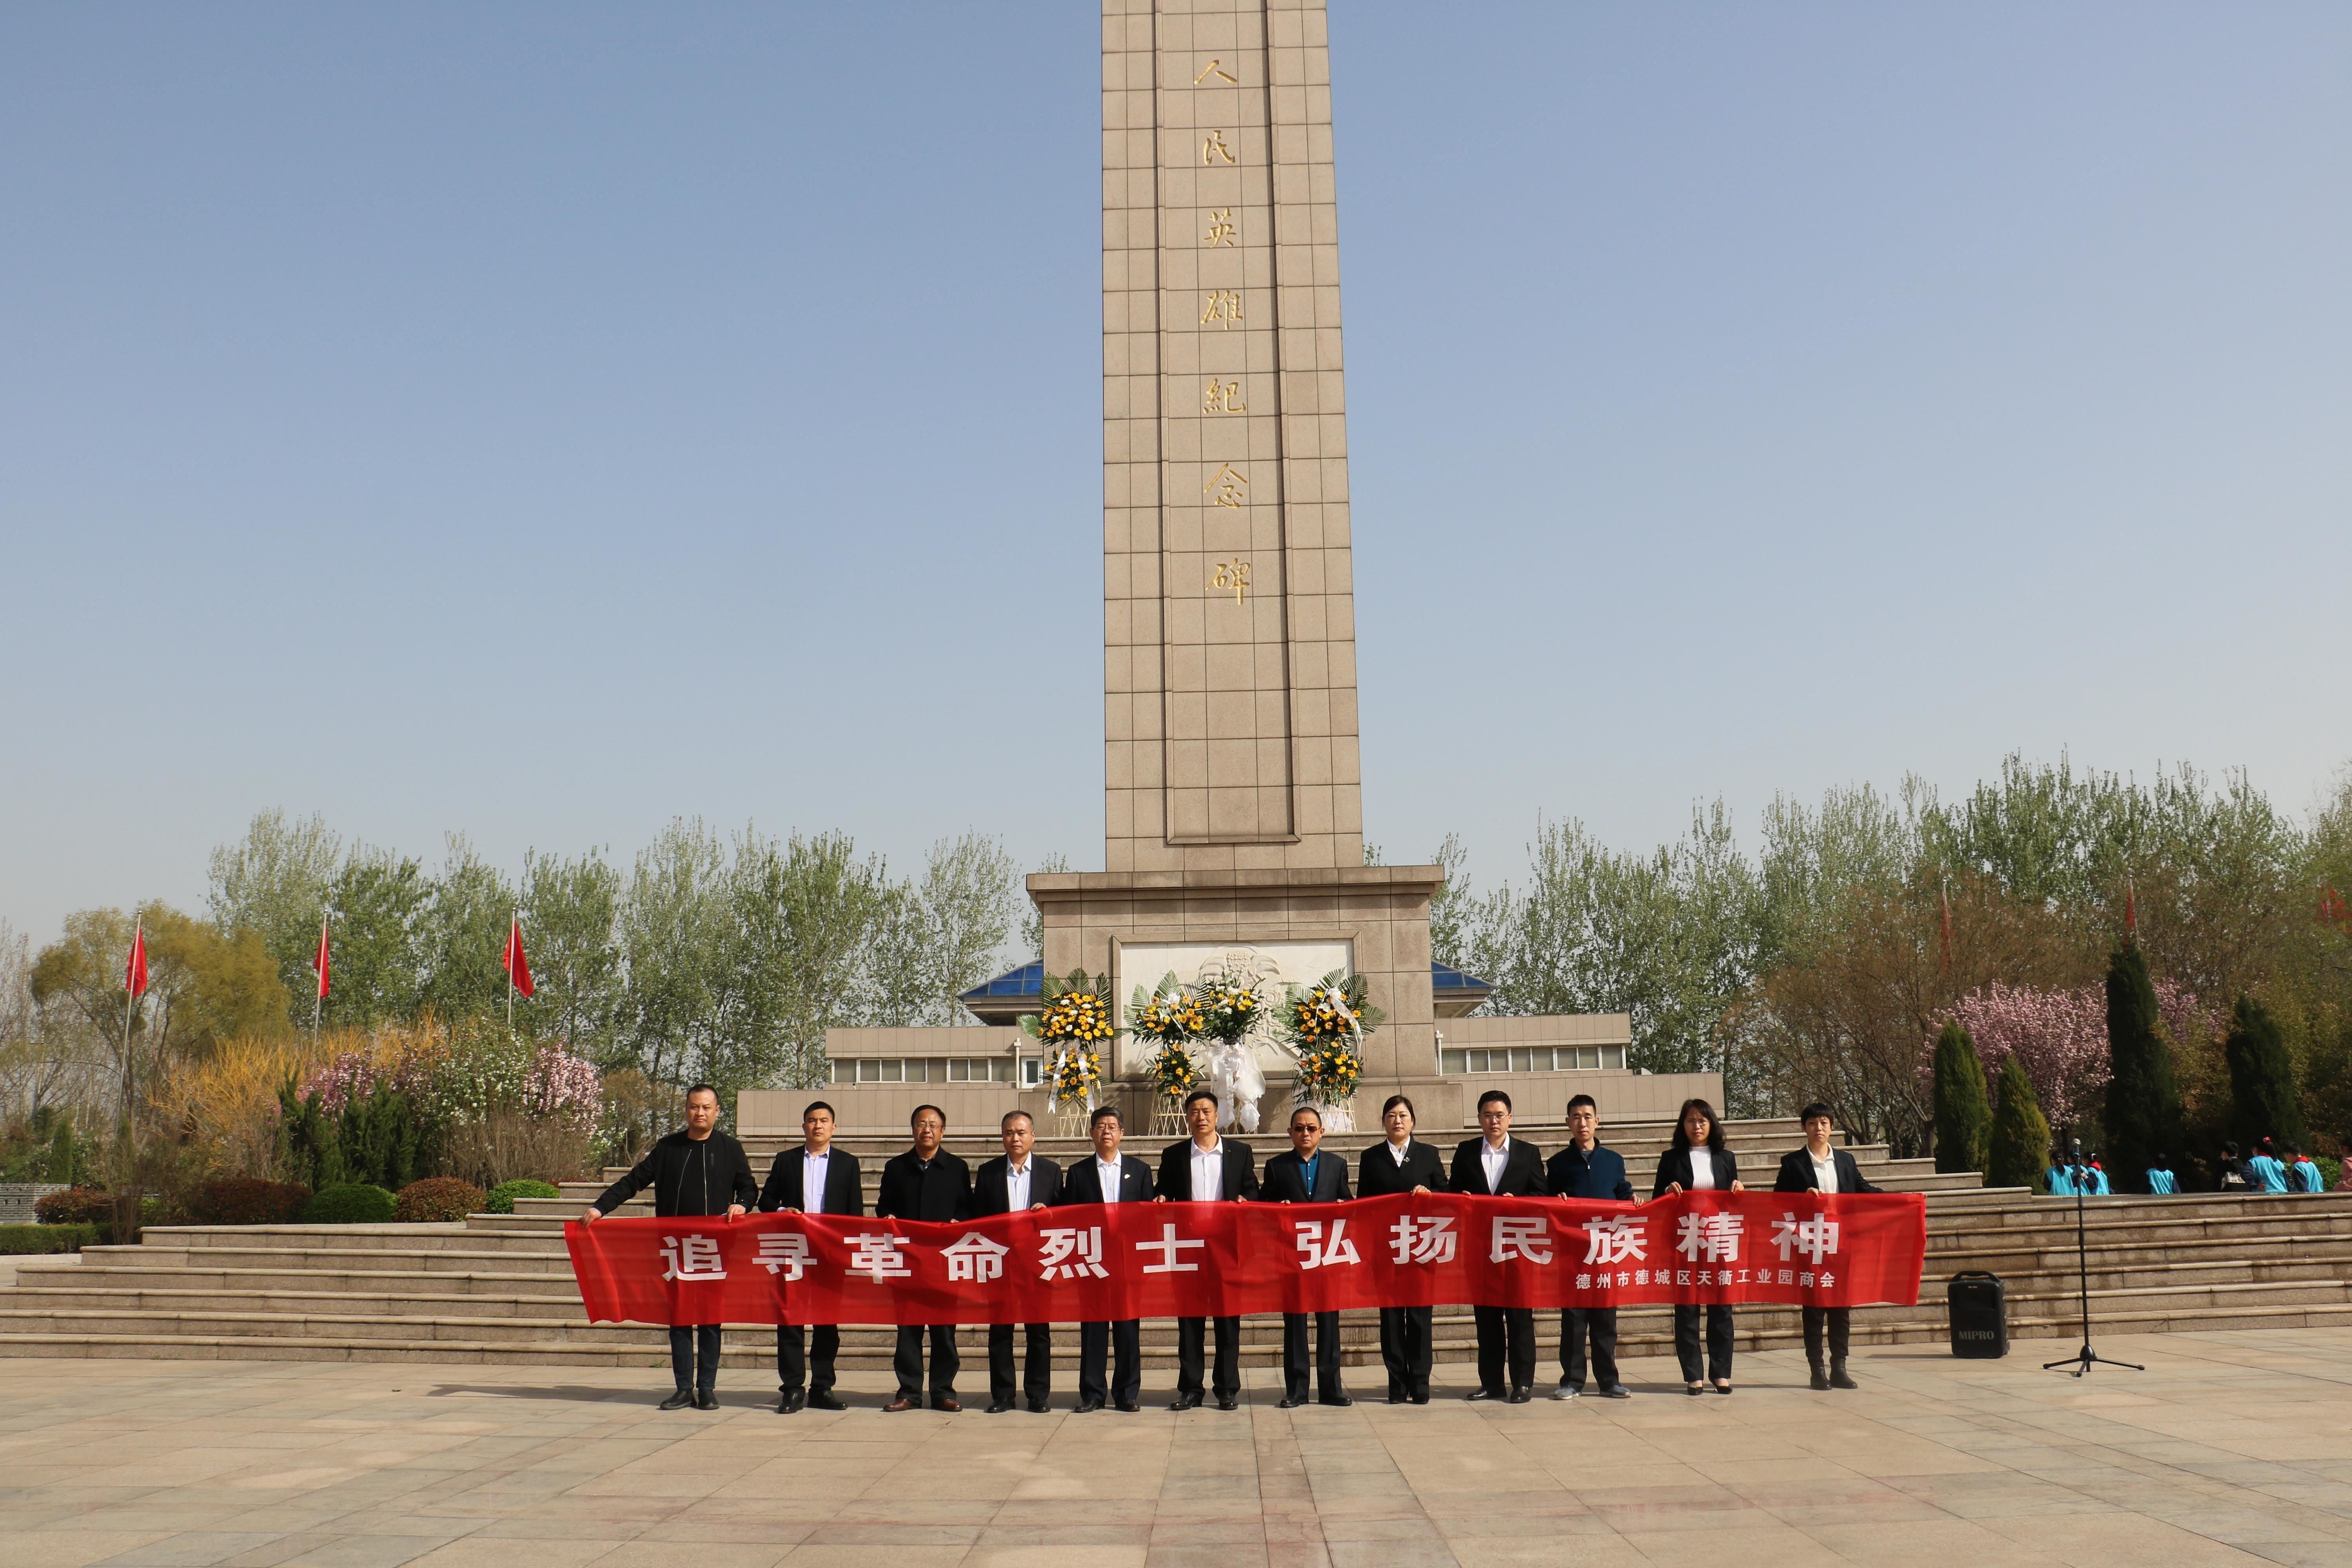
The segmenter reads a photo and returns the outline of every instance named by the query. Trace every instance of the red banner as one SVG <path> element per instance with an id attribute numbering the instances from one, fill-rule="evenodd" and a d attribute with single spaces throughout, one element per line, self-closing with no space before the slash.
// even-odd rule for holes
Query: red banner
<path id="1" fill-rule="evenodd" d="M 1056 1322 L 1310 1311 L 1452 1303 L 1541 1308 L 1745 1302 L 1838 1306 L 1916 1302 L 1925 1253 L 1925 1196 L 1916 1194 L 1832 1195 L 1691 1193 L 1643 1204 L 1452 1194 L 1394 1195 L 1329 1205 L 1149 1203 L 1059 1207 L 950 1224 L 780 1213 L 741 1217 L 616 1217 L 564 1227 L 576 1278 L 592 1321 L 888 1324 Z"/>

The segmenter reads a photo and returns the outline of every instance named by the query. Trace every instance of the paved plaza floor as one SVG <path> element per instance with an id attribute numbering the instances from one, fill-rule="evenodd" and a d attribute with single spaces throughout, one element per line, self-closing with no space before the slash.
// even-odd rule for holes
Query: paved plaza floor
<path id="1" fill-rule="evenodd" d="M 1423 1564 L 1706 1563 L 1734 1568 L 1843 1560 L 1883 1563 L 2352 1563 L 2352 1331 L 2275 1331 L 2118 1339 L 2099 1348 L 2150 1371 L 2098 1370 L 2085 1383 L 2037 1370 L 2064 1342 L 2023 1342 L 2005 1362 L 1959 1362 L 1923 1346 L 1860 1353 L 1860 1394 L 1813 1394 L 1792 1352 L 1743 1356 L 1738 1394 L 1687 1398 L 1664 1362 L 1629 1365 L 1638 1398 L 1496 1408 L 1444 1396 L 1428 1406 L 1277 1409 L 1275 1374 L 1255 1371 L 1241 1414 L 881 1414 L 887 1374 L 857 1375 L 848 1413 L 774 1415 L 772 1391 L 737 1374 L 717 1414 L 656 1412 L 661 1373 L 497 1367 L 36 1360 L 0 1362 L 0 1565 L 320 1565 L 793 1567 L 1254 1568 L 1419 1568 Z M 985 1369 L 967 1365 L 962 1392 L 984 1391 Z M 1440 1367 L 1458 1396 L 1467 1368 Z"/>

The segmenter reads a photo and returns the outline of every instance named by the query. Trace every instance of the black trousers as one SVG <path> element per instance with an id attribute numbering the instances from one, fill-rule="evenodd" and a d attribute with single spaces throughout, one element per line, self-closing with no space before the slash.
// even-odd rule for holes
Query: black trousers
<path id="1" fill-rule="evenodd" d="M 893 1365 L 898 1378 L 898 1391 L 901 1396 L 919 1400 L 922 1397 L 924 1379 L 924 1339 L 929 1334 L 931 1356 L 929 1387 L 932 1397 L 952 1396 L 960 1363 L 953 1324 L 927 1326 L 903 1325 L 898 1327 Z"/>
<path id="2" fill-rule="evenodd" d="M 1474 1307 L 1477 1345 L 1477 1363 L 1482 1390 L 1500 1394 L 1515 1388 L 1532 1388 L 1536 1360 L 1533 1309 Z M 1506 1385 L 1507 1355 L 1508 1382 Z"/>
<path id="3" fill-rule="evenodd" d="M 1139 1319 L 1115 1321 L 1081 1323 L 1079 1387 L 1081 1401 L 1136 1404 L 1140 1398 L 1140 1341 Z M 1106 1364 L 1115 1353 L 1115 1374 L 1106 1377 Z"/>
<path id="4" fill-rule="evenodd" d="M 1315 1345 L 1314 1368 L 1317 1395 L 1330 1396 L 1342 1393 L 1339 1315 L 1336 1310 L 1313 1314 Z M 1287 1313 L 1284 1314 L 1284 1369 L 1286 1394 L 1297 1399 L 1307 1396 L 1308 1386 L 1308 1314 Z"/>
<path id="5" fill-rule="evenodd" d="M 1380 1318 L 1381 1355 L 1388 1380 L 1388 1393 L 1391 1398 L 1427 1397 L 1433 1355 L 1432 1307 L 1381 1308 Z"/>
<path id="6" fill-rule="evenodd" d="M 821 1393 L 830 1392 L 835 1384 L 835 1364 L 840 1341 L 838 1326 L 820 1325 L 810 1328 L 784 1324 L 777 1329 L 777 1357 L 781 1388 L 787 1393 L 803 1389 Z"/>
<path id="7" fill-rule="evenodd" d="M 1682 1373 L 1685 1383 L 1712 1379 L 1728 1380 L 1731 1375 L 1734 1344 L 1734 1312 L 1728 1305 L 1676 1305 L 1674 1309 L 1675 1343 Z M 1705 1362 L 1702 1366 L 1700 1313 L 1706 1313 Z"/>
<path id="8" fill-rule="evenodd" d="M 1024 1325 L 1026 1366 L 1021 1392 L 1032 1402 L 1043 1402 L 1051 1396 L 1051 1327 L 1046 1322 Z M 990 1389 L 992 1403 L 1011 1402 L 1014 1395 L 1014 1327 L 1011 1325 L 991 1325 L 988 1333 Z"/>
<path id="9" fill-rule="evenodd" d="M 672 1327 L 668 1331 L 675 1386 L 679 1393 L 693 1390 L 708 1393 L 714 1389 L 721 1347 L 721 1327 L 716 1324 Z"/>
<path id="10" fill-rule="evenodd" d="M 1847 1361 L 1850 1341 L 1851 1310 L 1846 1308 L 1824 1308 L 1806 1306 L 1801 1309 L 1803 1335 L 1809 1364 L 1815 1367 L 1822 1366 L 1824 1331 L 1826 1327 L 1829 1361 L 1841 1367 Z"/>
<path id="11" fill-rule="evenodd" d="M 1571 1388 L 1581 1388 L 1586 1377 L 1586 1342 L 1589 1335 L 1591 1370 L 1599 1386 L 1604 1390 L 1620 1383 L 1615 1356 L 1618 1336 L 1617 1309 L 1566 1309 L 1562 1310 L 1559 1357 L 1563 1382 Z"/>
<path id="12" fill-rule="evenodd" d="M 1214 1363 L 1211 1389 L 1220 1399 L 1235 1395 L 1239 1393 L 1239 1317 L 1219 1317 L 1214 1320 Z M 1212 1320 L 1197 1318 L 1179 1318 L 1179 1394 L 1197 1394 L 1203 1392 L 1204 1328 Z"/>

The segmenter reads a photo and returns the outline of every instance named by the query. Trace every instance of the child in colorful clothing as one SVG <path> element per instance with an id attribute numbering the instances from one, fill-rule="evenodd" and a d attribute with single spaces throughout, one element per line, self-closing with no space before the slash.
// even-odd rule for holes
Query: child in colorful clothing
<path id="1" fill-rule="evenodd" d="M 2256 1191 L 2265 1194 L 2284 1194 L 2289 1191 L 2285 1164 L 2276 1157 L 2272 1140 L 2266 1137 L 2259 1142 L 2254 1154 L 2246 1161 L 2246 1171 L 2249 1181 Z"/>

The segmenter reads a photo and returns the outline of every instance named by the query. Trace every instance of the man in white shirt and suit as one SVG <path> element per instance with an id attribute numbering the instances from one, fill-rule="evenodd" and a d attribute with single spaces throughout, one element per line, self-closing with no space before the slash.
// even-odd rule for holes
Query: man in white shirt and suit
<path id="1" fill-rule="evenodd" d="M 1004 1155 L 982 1163 L 975 1171 L 970 1214 L 977 1217 L 1051 1207 L 1060 1200 L 1064 1173 L 1056 1162 L 1034 1153 L 1034 1121 L 1027 1112 L 1016 1110 L 1003 1116 L 1000 1126 Z M 1031 1413 L 1046 1413 L 1051 1389 L 1051 1334 L 1049 1323 L 1025 1324 L 1026 1369 L 1023 1390 Z M 990 1415 L 1014 1409 L 1013 1325 L 994 1323 L 989 1327 Z"/>
<path id="2" fill-rule="evenodd" d="M 1480 1097 L 1477 1107 L 1482 1136 L 1463 1142 L 1456 1150 L 1450 1178 L 1454 1192 L 1498 1195 L 1542 1196 L 1547 1194 L 1546 1167 L 1537 1146 L 1510 1137 L 1511 1101 L 1507 1092 L 1492 1089 Z M 1469 1399 L 1529 1403 L 1536 1364 L 1533 1309 L 1474 1306 L 1480 1387 Z"/>
<path id="3" fill-rule="evenodd" d="M 803 1149 L 779 1152 L 760 1197 L 761 1211 L 859 1215 L 864 1213 L 862 1179 L 857 1161 L 850 1152 L 831 1150 L 835 1121 L 833 1108 L 822 1100 L 812 1102 L 803 1112 Z M 816 1325 L 812 1329 L 787 1324 L 777 1329 L 777 1351 L 781 1389 L 778 1413 L 793 1414 L 807 1406 L 837 1412 L 845 1406 L 833 1393 L 840 1337 L 837 1325 Z"/>
<path id="4" fill-rule="evenodd" d="M 1192 1136 L 1164 1150 L 1156 1189 L 1158 1200 L 1180 1202 L 1249 1201 L 1258 1194 L 1255 1158 L 1247 1146 L 1218 1136 L 1219 1107 L 1215 1094 L 1203 1087 L 1188 1094 L 1182 1110 Z M 1178 1318 L 1180 1373 L 1178 1396 L 1169 1408 L 1180 1413 L 1198 1407 L 1203 1399 L 1204 1331 L 1209 1321 L 1196 1316 Z M 1213 1386 L 1218 1410 L 1238 1409 L 1240 1324 L 1238 1315 L 1214 1319 L 1215 1350 Z"/>
<path id="5" fill-rule="evenodd" d="M 1095 1154 L 1076 1163 L 1066 1173 L 1058 1205 L 1147 1202 L 1152 1197 L 1150 1169 L 1143 1161 L 1119 1153 L 1124 1124 L 1116 1106 L 1102 1106 L 1091 1112 L 1090 1131 Z M 1078 1414 L 1098 1411 L 1109 1398 L 1123 1414 L 1139 1410 L 1140 1384 L 1139 1320 L 1081 1323 Z M 1115 1373 L 1106 1378 L 1106 1363 L 1115 1352 Z"/>

